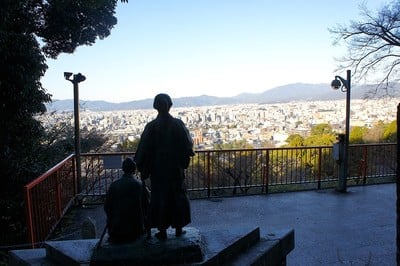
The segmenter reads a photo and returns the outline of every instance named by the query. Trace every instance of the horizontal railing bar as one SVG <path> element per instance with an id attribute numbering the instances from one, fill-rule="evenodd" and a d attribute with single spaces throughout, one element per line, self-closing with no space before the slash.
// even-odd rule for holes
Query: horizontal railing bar
<path id="1" fill-rule="evenodd" d="M 24 186 L 28 189 L 29 189 L 35 186 L 40 183 L 54 173 L 59 169 L 64 166 L 65 163 L 76 155 L 72 154 L 54 166 L 39 177 L 35 179 L 26 185 Z"/>

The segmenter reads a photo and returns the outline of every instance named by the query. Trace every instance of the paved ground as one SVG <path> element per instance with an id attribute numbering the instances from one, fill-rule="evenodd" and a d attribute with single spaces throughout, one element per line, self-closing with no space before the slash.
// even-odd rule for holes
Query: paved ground
<path id="1" fill-rule="evenodd" d="M 288 265 L 396 265 L 396 184 L 384 184 L 359 187 L 349 187 L 348 193 L 342 194 L 331 190 L 312 191 L 238 197 L 201 200 L 193 200 L 191 204 L 193 221 L 189 226 L 198 227 L 200 231 L 222 227 L 253 226 L 260 226 L 262 235 L 277 230 L 293 228 L 295 232 L 295 248 L 288 257 Z M 101 206 L 87 208 L 83 211 L 76 212 L 71 219 L 81 219 L 83 217 L 89 216 L 96 220 L 99 235 L 104 227 L 104 220 L 105 216 Z M 69 233 L 71 237 L 75 233 Z"/>

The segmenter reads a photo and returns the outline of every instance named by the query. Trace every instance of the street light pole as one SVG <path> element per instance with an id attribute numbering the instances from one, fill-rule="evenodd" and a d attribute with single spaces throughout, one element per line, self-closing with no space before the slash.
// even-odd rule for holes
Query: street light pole
<path id="1" fill-rule="evenodd" d="M 344 156 L 345 172 L 344 186 L 342 192 L 346 192 L 347 186 L 347 179 L 349 164 L 349 145 L 350 125 L 350 107 L 351 87 L 351 71 L 347 69 L 347 83 L 348 85 L 346 91 L 346 115 L 345 142 L 345 152 Z"/>
<path id="2" fill-rule="evenodd" d="M 75 144 L 75 151 L 77 182 L 77 193 L 80 193 L 82 189 L 81 186 L 81 160 L 80 151 L 81 147 L 80 140 L 80 129 L 79 106 L 79 86 L 78 84 L 86 79 L 87 78 L 80 73 L 76 74 L 73 75 L 72 73 L 68 72 L 64 72 L 64 78 L 72 83 L 73 83 L 74 103 L 74 128 L 75 132 L 74 136 Z M 73 78 L 71 79 L 72 74 Z"/>
<path id="3" fill-rule="evenodd" d="M 338 186 L 337 191 L 342 192 L 346 192 L 347 188 L 347 180 L 349 160 L 349 145 L 350 123 L 350 110 L 351 88 L 351 70 L 347 70 L 347 75 L 346 80 L 339 76 L 335 76 L 335 78 L 331 84 L 332 88 L 336 90 L 340 88 L 342 92 L 346 92 L 346 103 L 345 134 L 344 143 L 343 160 L 340 162 L 343 163 L 342 171 L 339 172 L 339 182 Z"/>

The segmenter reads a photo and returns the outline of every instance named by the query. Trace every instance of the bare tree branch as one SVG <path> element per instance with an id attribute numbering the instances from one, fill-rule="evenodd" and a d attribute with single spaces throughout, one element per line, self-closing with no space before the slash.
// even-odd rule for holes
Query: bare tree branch
<path id="1" fill-rule="evenodd" d="M 360 6 L 362 17 L 362 21 L 350 21 L 349 25 L 339 25 L 329 30 L 331 34 L 335 36 L 333 44 L 337 45 L 341 43 L 345 44 L 347 48 L 346 54 L 341 58 L 336 60 L 339 62 L 338 71 L 351 68 L 354 81 L 358 82 L 362 80 L 376 82 L 375 95 L 378 89 L 385 89 L 387 94 L 391 83 L 399 81 L 400 65 L 400 1 L 393 1 L 383 7 L 375 13 L 370 12 L 364 5 Z"/>

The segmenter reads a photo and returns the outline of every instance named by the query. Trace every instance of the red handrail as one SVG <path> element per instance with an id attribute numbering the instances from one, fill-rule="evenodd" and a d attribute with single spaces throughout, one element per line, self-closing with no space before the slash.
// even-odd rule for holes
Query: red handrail
<path id="1" fill-rule="evenodd" d="M 71 160 L 74 156 L 74 154 L 71 154 L 63 160 L 54 166 L 39 177 L 35 179 L 26 185 L 25 184 L 25 189 L 30 189 L 36 185 L 40 183 L 47 178 L 52 174 L 64 166 L 67 161 Z"/>
<path id="2" fill-rule="evenodd" d="M 66 211 L 76 195 L 76 175 L 74 161 L 74 155 L 71 155 L 66 158 L 39 177 L 28 184 L 24 186 L 25 195 L 26 215 L 28 234 L 28 240 L 34 249 L 35 243 L 44 241 L 51 231 L 53 230 L 60 219 Z"/>

